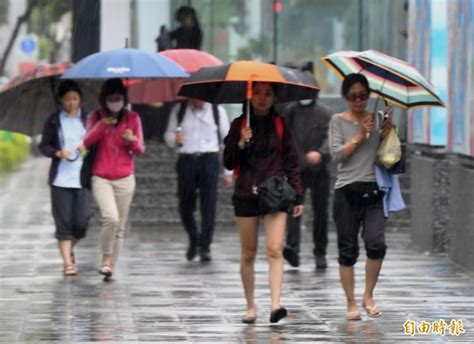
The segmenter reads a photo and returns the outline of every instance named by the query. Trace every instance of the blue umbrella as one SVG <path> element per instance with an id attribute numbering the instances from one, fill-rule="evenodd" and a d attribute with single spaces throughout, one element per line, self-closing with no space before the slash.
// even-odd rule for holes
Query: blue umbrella
<path id="1" fill-rule="evenodd" d="M 186 78 L 190 76 L 177 64 L 167 57 L 157 54 L 131 48 L 123 48 L 93 54 L 82 59 L 70 69 L 67 73 L 63 74 L 62 79 L 99 79 L 122 78 Z"/>

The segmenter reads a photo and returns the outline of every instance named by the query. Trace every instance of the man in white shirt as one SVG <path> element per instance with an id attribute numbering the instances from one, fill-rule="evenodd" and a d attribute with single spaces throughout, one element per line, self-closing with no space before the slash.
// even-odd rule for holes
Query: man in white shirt
<path id="1" fill-rule="evenodd" d="M 166 132 L 164 136 L 166 144 L 172 148 L 176 147 L 179 154 L 177 164 L 178 186 L 179 210 L 181 219 L 190 240 L 186 256 L 189 261 L 193 260 L 198 253 L 202 262 L 207 262 L 212 260 L 210 249 L 214 232 L 217 196 L 217 184 L 220 167 L 219 160 L 219 153 L 223 139 L 227 134 L 230 126 L 226 111 L 222 106 L 218 106 L 195 99 L 189 99 L 182 104 L 178 104 L 172 109 Z M 200 209 L 202 222 L 201 231 L 199 231 L 194 216 L 198 188 L 200 199 Z M 229 188 L 233 180 L 232 171 L 224 170 L 224 186 Z"/>

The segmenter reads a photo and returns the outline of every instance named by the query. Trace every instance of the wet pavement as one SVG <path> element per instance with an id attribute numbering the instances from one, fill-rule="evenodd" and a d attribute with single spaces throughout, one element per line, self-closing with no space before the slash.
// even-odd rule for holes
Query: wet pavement
<path id="1" fill-rule="evenodd" d="M 388 251 L 374 298 L 383 312 L 382 318 L 372 319 L 363 314 L 362 321 L 345 321 L 345 301 L 338 277 L 335 235 L 331 232 L 329 250 L 329 268 L 325 271 L 315 271 L 311 254 L 310 233 L 303 233 L 302 264 L 297 270 L 285 265 L 284 287 L 281 302 L 289 311 L 288 319 L 276 325 L 269 325 L 269 297 L 267 265 L 261 245 L 257 260 L 256 296 L 259 316 L 255 325 L 245 325 L 240 322 L 245 310 L 245 303 L 239 275 L 239 243 L 235 228 L 218 228 L 213 247 L 213 262 L 206 264 L 186 261 L 184 255 L 187 244 L 183 229 L 175 226 L 164 228 L 131 228 L 125 241 L 125 247 L 116 278 L 110 283 L 103 282 L 95 270 L 99 259 L 98 228 L 91 228 L 87 237 L 76 249 L 78 276 L 62 277 L 62 266 L 54 237 L 46 177 L 49 160 L 37 157 L 27 162 L 15 173 L 0 177 L 0 342 L 116 342 L 191 343 L 303 343 L 326 342 L 369 343 L 402 342 L 474 342 L 474 275 L 459 268 L 443 256 L 432 256 L 411 248 L 409 233 L 388 233 Z M 356 291 L 359 301 L 363 290 L 363 263 L 356 264 Z"/>

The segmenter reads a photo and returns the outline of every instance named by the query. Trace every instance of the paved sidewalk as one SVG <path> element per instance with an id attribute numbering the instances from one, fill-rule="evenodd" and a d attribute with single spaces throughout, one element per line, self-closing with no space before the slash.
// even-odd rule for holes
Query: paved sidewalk
<path id="1" fill-rule="evenodd" d="M 377 343 L 410 341 L 415 342 L 474 342 L 474 275 L 460 269 L 443 257 L 435 257 L 410 249 L 410 235 L 403 233 L 388 233 L 388 252 L 376 291 L 375 297 L 384 314 L 381 318 L 371 319 L 364 315 L 362 321 L 345 321 L 345 301 L 338 277 L 335 235 L 331 232 L 329 250 L 329 268 L 324 272 L 315 272 L 312 259 L 309 233 L 305 232 L 301 268 L 293 269 L 286 265 L 282 304 L 289 309 L 289 318 L 279 325 L 269 325 L 269 297 L 267 265 L 262 248 L 257 259 L 256 297 L 258 308 L 258 317 L 256 325 L 245 325 L 240 322 L 245 310 L 245 303 L 239 275 L 239 245 L 237 233 L 233 228 L 217 229 L 212 263 L 186 262 L 184 255 L 187 243 L 182 228 L 132 228 L 125 241 L 125 249 L 116 280 L 105 284 L 95 270 L 99 258 L 98 228 L 91 228 L 86 239 L 77 247 L 78 276 L 66 278 L 62 277 L 62 266 L 53 235 L 53 228 L 46 177 L 49 160 L 36 157 L 24 164 L 18 172 L 0 178 L 0 342 L 53 342 L 57 343 L 106 341 L 111 342 L 195 343 L 305 343 L 324 342 Z M 414 326 L 439 324 L 440 319 L 446 322 L 445 335 L 433 334 L 433 327 L 428 334 L 420 334 L 422 326 L 411 336 L 404 333 L 404 324 L 409 319 Z M 363 290 L 363 261 L 356 265 L 356 289 L 359 299 Z M 449 331 L 462 329 L 448 326 L 452 320 L 461 320 L 465 332 L 459 336 L 450 335 Z"/>

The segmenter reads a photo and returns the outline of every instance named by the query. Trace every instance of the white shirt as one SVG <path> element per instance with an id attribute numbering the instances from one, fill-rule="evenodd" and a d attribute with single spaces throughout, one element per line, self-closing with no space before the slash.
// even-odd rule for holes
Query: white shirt
<path id="1" fill-rule="evenodd" d="M 70 117 L 64 110 L 60 112 L 59 116 L 60 124 L 60 133 L 58 133 L 61 141 L 62 149 L 68 149 L 71 153 L 71 158 L 74 159 L 79 153 L 77 152 L 77 148 L 82 142 L 84 138 L 86 130 L 81 119 L 81 110 L 79 109 L 75 117 Z M 54 181 L 53 181 L 52 185 L 66 188 L 81 188 L 80 181 L 80 172 L 82 165 L 83 159 L 80 155 L 79 158 L 72 162 L 62 158 L 58 166 L 58 171 Z"/>
<path id="2" fill-rule="evenodd" d="M 180 126 L 184 137 L 184 141 L 182 146 L 177 149 L 180 154 L 190 154 L 201 153 L 218 152 L 223 144 L 223 139 L 227 136 L 230 126 L 226 110 L 222 106 L 218 106 L 219 122 L 219 127 L 217 126 L 213 115 L 212 104 L 205 102 L 202 108 L 195 108 L 190 101 L 188 103 L 184 116 Z M 181 104 L 177 104 L 172 110 L 170 116 L 167 128 L 164 137 L 166 144 L 171 148 L 176 147 L 176 141 L 177 117 Z M 218 142 L 217 130 L 219 130 L 221 142 Z"/>

